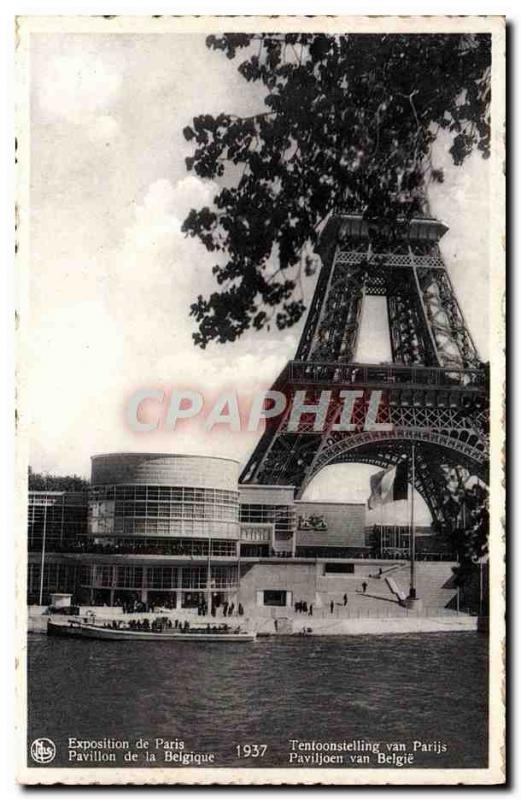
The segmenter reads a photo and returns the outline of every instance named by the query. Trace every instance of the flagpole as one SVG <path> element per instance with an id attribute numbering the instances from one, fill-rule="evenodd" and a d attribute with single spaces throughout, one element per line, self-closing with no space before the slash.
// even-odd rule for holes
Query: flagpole
<path id="1" fill-rule="evenodd" d="M 415 526 L 414 503 L 415 471 L 415 446 L 413 441 L 412 446 L 412 472 L 411 495 L 411 531 L 410 554 L 410 592 L 409 596 L 411 600 L 416 600 L 416 586 L 415 563 Z"/>
<path id="2" fill-rule="evenodd" d="M 379 512 L 380 521 L 379 519 L 380 525 L 380 550 L 382 554 L 382 542 L 384 541 L 383 526 L 383 505 L 380 505 L 380 514 Z"/>

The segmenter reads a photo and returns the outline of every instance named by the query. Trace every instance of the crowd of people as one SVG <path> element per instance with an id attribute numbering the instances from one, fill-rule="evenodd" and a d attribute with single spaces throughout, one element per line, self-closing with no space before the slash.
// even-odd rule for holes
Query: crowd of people
<path id="1" fill-rule="evenodd" d="M 189 620 L 181 621 L 177 619 L 173 620 L 165 616 L 156 618 L 150 621 L 148 618 L 140 619 L 132 619 L 127 621 L 119 620 L 108 621 L 103 624 L 104 629 L 124 630 L 127 629 L 135 631 L 148 631 L 160 633 L 171 630 L 178 633 L 225 633 L 229 632 L 233 629 L 227 624 L 213 625 L 209 623 L 204 627 L 201 626 L 191 627 Z"/>
<path id="2" fill-rule="evenodd" d="M 296 601 L 294 604 L 295 613 L 302 613 L 307 614 L 312 617 L 313 613 L 313 604 L 306 601 Z"/>
<path id="3" fill-rule="evenodd" d="M 312 602 L 298 600 L 294 604 L 294 611 L 298 614 L 307 614 L 308 616 L 312 616 L 314 607 Z M 348 596 L 345 592 L 340 603 L 331 598 L 329 605 L 329 610 L 332 615 L 335 611 L 336 606 L 347 608 L 349 600 Z M 361 582 L 361 587 L 358 591 L 365 595 L 369 584 L 365 580 Z M 381 571 L 379 577 L 381 576 Z"/>
<path id="4" fill-rule="evenodd" d="M 210 613 L 213 618 L 220 614 L 224 617 L 230 617 L 236 614 L 240 616 L 244 616 L 244 609 L 241 603 L 236 604 L 233 602 L 229 603 L 226 599 L 224 602 L 212 601 Z M 198 616 L 206 616 L 208 612 L 208 603 L 204 598 L 197 607 L 197 612 Z"/>

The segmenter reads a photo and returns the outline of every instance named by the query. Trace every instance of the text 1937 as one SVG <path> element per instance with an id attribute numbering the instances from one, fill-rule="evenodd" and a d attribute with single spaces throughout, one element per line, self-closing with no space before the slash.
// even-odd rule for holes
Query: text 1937
<path id="1" fill-rule="evenodd" d="M 246 744 L 240 744 L 236 745 L 236 750 L 238 758 L 263 758 L 267 751 L 267 744 L 248 743 Z"/>

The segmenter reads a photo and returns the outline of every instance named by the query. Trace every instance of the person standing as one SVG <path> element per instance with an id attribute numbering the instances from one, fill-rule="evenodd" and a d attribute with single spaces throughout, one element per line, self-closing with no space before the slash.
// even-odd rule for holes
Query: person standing
<path id="1" fill-rule="evenodd" d="M 330 613 L 333 614 L 334 610 L 334 603 L 333 599 L 330 603 Z"/>

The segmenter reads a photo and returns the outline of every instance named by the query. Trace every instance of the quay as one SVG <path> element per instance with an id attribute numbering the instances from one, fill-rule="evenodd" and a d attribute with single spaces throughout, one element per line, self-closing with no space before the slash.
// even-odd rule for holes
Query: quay
<path id="1" fill-rule="evenodd" d="M 339 616 L 327 615 L 302 618 L 298 613 L 287 617 L 246 616 L 229 619 L 232 624 L 240 623 L 244 628 L 255 632 L 258 636 L 274 638 L 289 636 L 346 636 L 446 632 L 478 631 L 482 629 L 482 618 L 466 613 L 450 612 L 434 614 L 432 610 L 426 614 L 404 609 L 404 614 L 381 616 Z M 125 614 L 118 609 L 85 607 L 80 609 L 80 619 L 92 613 L 96 619 L 104 622 L 116 620 L 127 621 L 147 618 L 150 622 L 158 616 L 158 611 L 144 614 Z M 47 630 L 47 620 L 52 619 L 62 621 L 78 619 L 78 616 L 56 615 L 47 615 L 44 607 L 33 606 L 29 608 L 28 623 L 28 632 L 45 634 Z M 161 611 L 161 615 L 196 624 L 216 625 L 223 620 L 208 616 L 203 617 L 192 614 L 177 614 Z"/>

